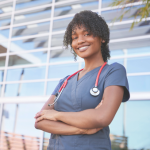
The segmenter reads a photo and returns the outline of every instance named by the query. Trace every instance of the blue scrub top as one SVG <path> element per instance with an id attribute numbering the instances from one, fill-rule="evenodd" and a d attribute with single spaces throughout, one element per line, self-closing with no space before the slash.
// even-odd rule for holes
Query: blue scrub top
<path id="1" fill-rule="evenodd" d="M 124 66 L 118 63 L 114 63 L 110 65 L 107 64 L 103 69 L 100 75 L 98 85 L 98 89 L 100 90 L 100 94 L 96 97 L 95 97 L 90 94 L 90 90 L 93 86 L 94 87 L 97 75 L 101 66 L 98 67 L 88 72 L 81 78 L 77 81 L 78 75 L 80 73 L 78 73 L 68 80 L 68 82 L 66 86 L 58 100 L 54 105 L 54 109 L 58 111 L 69 112 L 76 112 L 81 111 L 87 109 L 95 108 L 101 101 L 103 94 L 105 88 L 112 85 L 123 86 L 124 88 L 124 95 L 122 101 L 123 102 L 124 102 L 130 99 L 129 87 L 125 69 Z M 110 130 L 109 131 L 109 126 L 108 126 L 95 133 L 96 134 L 86 135 L 61 135 L 51 134 L 51 136 L 47 150 L 100 150 L 102 149 L 111 150 L 111 144 L 109 136 Z M 67 76 L 62 79 L 59 82 L 52 94 L 52 96 L 56 94 L 63 83 L 68 76 Z M 96 115 L 100 115 L 102 114 L 98 114 Z"/>

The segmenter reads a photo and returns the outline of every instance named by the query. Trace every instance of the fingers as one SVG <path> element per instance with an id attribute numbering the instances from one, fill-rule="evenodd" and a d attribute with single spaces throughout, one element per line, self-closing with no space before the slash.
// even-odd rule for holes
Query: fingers
<path id="1" fill-rule="evenodd" d="M 35 122 L 40 122 L 38 121 L 44 120 L 44 117 L 42 116 L 40 117 L 38 117 Z"/>
<path id="2" fill-rule="evenodd" d="M 84 134 L 94 134 L 103 128 L 95 128 L 93 129 L 89 129 L 85 130 Z"/>
<path id="3" fill-rule="evenodd" d="M 41 116 L 41 113 L 39 111 L 35 116 L 34 118 L 37 118 Z"/>
<path id="4" fill-rule="evenodd" d="M 38 113 L 40 112 L 36 113 L 35 117 L 33 118 L 37 118 L 39 114 Z"/>
<path id="5" fill-rule="evenodd" d="M 39 112 L 35 115 L 34 119 L 35 118 L 37 118 L 41 116 L 42 115 L 44 115 L 44 110 L 43 110 Z"/>

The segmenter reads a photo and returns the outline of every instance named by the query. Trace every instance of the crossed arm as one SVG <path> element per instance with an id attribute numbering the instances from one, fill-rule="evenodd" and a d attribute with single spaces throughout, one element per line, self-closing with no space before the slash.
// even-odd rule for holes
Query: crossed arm
<path id="1" fill-rule="evenodd" d="M 87 129 L 97 129 L 103 128 L 109 125 L 113 119 L 121 103 L 123 97 L 124 91 L 123 87 L 119 86 L 109 86 L 105 88 L 103 96 L 103 103 L 99 108 L 95 109 L 88 109 L 83 111 L 77 112 L 59 112 L 52 109 L 50 110 L 43 110 L 36 114 L 36 120 L 35 127 L 37 128 L 51 133 L 68 135 L 75 134 L 86 134 Z M 63 131 L 60 131 L 62 127 L 60 126 L 64 125 L 63 127 Z M 67 130 L 70 129 L 69 131 Z"/>
<path id="2" fill-rule="evenodd" d="M 83 129 L 75 127 L 59 121 L 53 121 L 46 119 L 44 119 L 38 122 L 35 122 L 35 128 L 38 129 L 43 130 L 43 131 L 55 134 L 67 135 L 84 134 L 93 134 L 97 132 L 97 131 L 101 129 L 102 128 L 88 129 Z M 46 111 L 53 110 L 54 108 L 54 106 L 49 107 L 48 104 L 53 103 L 55 96 L 56 95 L 51 95 L 47 102 L 46 102 L 41 110 L 42 111 L 48 110 Z M 102 103 L 102 102 L 96 107 L 96 108 L 100 107 Z"/>

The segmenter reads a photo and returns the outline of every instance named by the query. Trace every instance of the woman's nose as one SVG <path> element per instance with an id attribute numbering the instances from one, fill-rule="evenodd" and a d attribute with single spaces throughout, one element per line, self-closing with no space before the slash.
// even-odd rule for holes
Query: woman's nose
<path id="1" fill-rule="evenodd" d="M 85 39 L 83 35 L 82 35 L 78 37 L 78 44 L 81 44 L 85 42 Z"/>

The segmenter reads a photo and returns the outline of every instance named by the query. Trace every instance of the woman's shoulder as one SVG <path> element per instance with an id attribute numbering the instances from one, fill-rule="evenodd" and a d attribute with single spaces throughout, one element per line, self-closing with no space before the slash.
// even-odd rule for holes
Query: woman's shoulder
<path id="1" fill-rule="evenodd" d="M 126 73 L 126 71 L 125 67 L 121 64 L 117 62 L 115 62 L 113 63 L 108 65 L 108 72 L 111 72 L 119 70 L 120 71 Z"/>
<path id="2" fill-rule="evenodd" d="M 109 64 L 109 68 L 112 69 L 125 69 L 125 67 L 121 64 L 117 62 L 113 62 L 115 63 Z"/>
<path id="3" fill-rule="evenodd" d="M 65 78 L 60 79 L 59 83 L 61 84 L 71 75 L 68 75 L 64 77 Z"/>
<path id="4" fill-rule="evenodd" d="M 63 78 L 59 80 L 59 82 L 55 88 L 51 95 L 55 95 L 57 93 L 64 82 L 69 76 L 68 74 L 67 76 L 66 76 Z"/>

